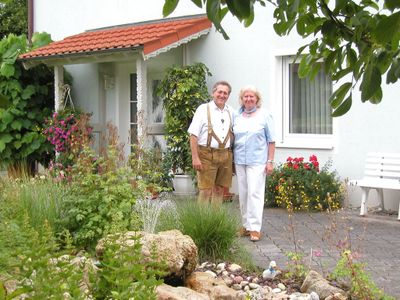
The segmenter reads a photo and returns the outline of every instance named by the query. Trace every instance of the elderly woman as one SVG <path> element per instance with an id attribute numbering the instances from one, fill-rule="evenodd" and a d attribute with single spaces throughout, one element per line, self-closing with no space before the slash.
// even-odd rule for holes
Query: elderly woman
<path id="1" fill-rule="evenodd" d="M 238 182 L 238 186 L 242 225 L 240 232 L 241 236 L 250 236 L 250 240 L 254 242 L 259 241 L 261 234 L 261 229 L 263 213 L 266 175 L 270 175 L 273 170 L 273 166 L 275 147 L 275 141 L 272 118 L 270 114 L 261 108 L 261 96 L 258 90 L 253 86 L 247 86 L 241 89 L 239 97 L 240 107 L 238 114 L 235 116 L 233 128 L 234 134 L 234 160 Z"/>

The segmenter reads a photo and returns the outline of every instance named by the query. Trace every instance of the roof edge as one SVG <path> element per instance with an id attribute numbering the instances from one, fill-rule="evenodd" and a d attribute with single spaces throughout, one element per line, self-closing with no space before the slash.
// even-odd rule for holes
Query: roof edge
<path id="1" fill-rule="evenodd" d="M 174 43 L 170 44 L 155 51 L 148 53 L 150 54 L 143 55 L 145 61 L 160 54 L 168 51 L 171 49 L 176 48 L 183 44 L 185 44 L 191 41 L 192 40 L 197 39 L 204 35 L 206 35 L 210 32 L 211 28 L 210 28 L 203 30 L 195 34 L 193 34 Z"/>
<path id="2" fill-rule="evenodd" d="M 132 26 L 138 26 L 142 25 L 155 24 L 175 21 L 188 19 L 199 18 L 207 17 L 207 15 L 205 14 L 196 14 L 194 15 L 188 15 L 176 17 L 166 18 L 157 19 L 138 22 L 128 23 L 115 25 L 96 28 L 86 30 L 83 32 L 94 32 L 98 31 L 105 30 L 120 28 Z"/>

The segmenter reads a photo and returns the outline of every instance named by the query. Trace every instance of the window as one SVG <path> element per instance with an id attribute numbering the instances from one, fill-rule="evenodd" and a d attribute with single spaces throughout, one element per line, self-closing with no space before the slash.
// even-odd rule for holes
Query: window
<path id="1" fill-rule="evenodd" d="M 332 93 L 332 81 L 325 73 L 322 66 L 319 72 L 312 81 L 308 78 L 299 78 L 298 73 L 299 63 L 293 63 L 294 56 L 281 57 L 282 75 L 282 88 L 281 145 L 291 147 L 320 148 L 332 148 L 333 132 L 333 123 L 329 99 Z"/>

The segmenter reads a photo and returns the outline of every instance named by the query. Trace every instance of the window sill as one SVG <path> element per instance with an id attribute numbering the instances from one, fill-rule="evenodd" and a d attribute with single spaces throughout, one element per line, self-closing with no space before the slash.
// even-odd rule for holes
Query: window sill
<path id="1" fill-rule="evenodd" d="M 292 148 L 313 149 L 320 149 L 329 150 L 334 148 L 334 141 L 332 136 L 305 136 L 300 135 L 296 136 L 291 136 L 283 139 L 282 141 L 276 142 L 276 148 Z"/>

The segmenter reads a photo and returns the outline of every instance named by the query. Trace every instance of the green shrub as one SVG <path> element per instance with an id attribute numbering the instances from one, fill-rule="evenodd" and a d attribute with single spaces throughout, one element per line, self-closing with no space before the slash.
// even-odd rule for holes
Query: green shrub
<path id="1" fill-rule="evenodd" d="M 164 265 L 160 263 L 155 263 L 157 255 L 154 251 L 152 254 L 152 259 L 148 262 L 144 263 L 144 258 L 141 252 L 142 246 L 138 235 L 133 245 L 126 245 L 124 241 L 116 242 L 118 235 L 114 235 L 114 239 L 107 237 L 105 244 L 105 249 L 102 256 L 100 269 L 96 277 L 92 278 L 94 289 L 93 293 L 96 299 L 141 299 L 145 300 L 150 299 L 156 299 L 156 295 L 155 288 L 163 282 L 157 278 L 163 274 Z"/>
<path id="2" fill-rule="evenodd" d="M 61 215 L 60 204 L 66 192 L 65 187 L 44 178 L 35 177 L 30 179 L 5 179 L 0 180 L 0 189 L 2 192 L 0 196 L 0 243 L 1 247 L 0 256 L 0 270 L 16 263 L 14 260 L 20 260 L 13 253 L 18 249 L 26 244 L 26 239 L 33 238 L 28 234 L 26 237 L 21 224 L 26 223 L 24 226 L 28 229 L 36 232 L 41 236 L 44 228 L 51 229 L 53 233 L 57 231 L 56 227 Z M 47 224 L 45 228 L 43 224 Z"/>
<path id="3" fill-rule="evenodd" d="M 394 298 L 387 295 L 381 290 L 380 290 L 372 280 L 369 274 L 365 271 L 366 265 L 362 263 L 357 261 L 359 255 L 355 252 L 348 249 L 346 249 L 341 252 L 341 257 L 338 261 L 336 267 L 330 275 L 331 279 L 344 282 L 349 283 L 350 287 L 350 292 L 351 299 L 377 299 L 394 300 Z"/>
<path id="4" fill-rule="evenodd" d="M 139 184 L 133 188 L 131 182 L 131 173 L 129 168 L 125 167 L 119 159 L 119 150 L 114 146 L 110 145 L 107 154 L 101 157 L 95 156 L 92 150 L 86 147 L 79 156 L 73 168 L 70 192 L 65 198 L 63 202 L 63 216 L 62 225 L 71 232 L 76 245 L 88 248 L 95 245 L 98 239 L 110 233 L 132 229 L 132 224 L 137 224 L 137 217 L 132 208 L 137 198 L 143 196 L 143 185 Z"/>
<path id="5" fill-rule="evenodd" d="M 344 197 L 342 186 L 339 180 L 334 172 L 329 172 L 329 163 L 320 170 L 318 161 L 316 155 L 311 155 L 309 162 L 304 162 L 304 158 L 293 158 L 289 157 L 285 163 L 276 167 L 272 174 L 267 177 L 266 192 L 266 205 L 283 207 L 293 210 L 317 210 L 336 209 L 340 207 Z"/>
<path id="6" fill-rule="evenodd" d="M 12 299 L 23 293 L 28 294 L 30 299 L 63 299 L 67 292 L 74 299 L 82 299 L 84 298 L 78 284 L 83 280 L 83 273 L 81 269 L 72 265 L 69 260 L 59 259 L 66 252 L 60 252 L 53 231 L 48 222 L 44 222 L 40 228 L 36 229 L 31 226 L 31 222 L 27 213 L 20 211 L 18 215 L 6 220 L 2 219 L 0 223 L 0 242 L 2 249 L 0 256 L 0 269 L 2 274 L 8 279 L 15 280 L 16 284 L 15 289 L 11 295 L 8 295 L 6 299 Z"/>
<path id="7" fill-rule="evenodd" d="M 179 202 L 178 209 L 179 220 L 181 225 L 180 229 L 182 233 L 190 236 L 193 240 L 198 248 L 199 256 L 201 260 L 207 260 L 217 261 L 217 259 L 224 259 L 231 254 L 231 251 L 236 241 L 237 230 L 239 227 L 239 220 L 236 214 L 232 214 L 230 210 L 224 206 L 218 207 L 201 204 L 196 201 Z"/>
<path id="8" fill-rule="evenodd" d="M 194 114 L 197 108 L 200 104 L 208 102 L 210 98 L 207 88 L 206 78 L 211 75 L 207 67 L 202 63 L 195 63 L 195 64 L 183 66 L 173 66 L 167 69 L 164 77 L 157 90 L 157 95 L 163 99 L 163 106 L 165 110 L 165 138 L 167 146 L 166 161 L 170 163 L 169 169 L 171 169 L 174 174 L 181 173 L 187 174 L 192 171 L 192 166 L 188 129 Z"/>
<path id="9" fill-rule="evenodd" d="M 131 168 L 133 177 L 136 180 L 142 180 L 147 186 L 149 191 L 155 193 L 159 193 L 164 191 L 168 191 L 172 190 L 172 185 L 171 178 L 168 173 L 169 170 L 165 170 L 162 151 L 158 148 L 145 148 L 139 145 L 132 145 L 132 149 L 129 158 L 129 167 Z"/>

